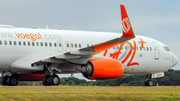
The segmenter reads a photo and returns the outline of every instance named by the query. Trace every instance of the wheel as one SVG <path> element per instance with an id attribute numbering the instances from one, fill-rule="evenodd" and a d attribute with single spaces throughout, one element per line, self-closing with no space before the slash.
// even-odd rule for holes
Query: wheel
<path id="1" fill-rule="evenodd" d="M 149 86 L 153 86 L 153 81 L 151 80 L 149 80 L 148 84 Z"/>
<path id="2" fill-rule="evenodd" d="M 43 85 L 46 86 L 50 85 L 50 80 L 49 82 L 50 75 L 48 74 L 44 76 L 43 79 Z"/>
<path id="3" fill-rule="evenodd" d="M 18 82 L 18 78 L 15 76 L 9 76 L 7 80 L 8 87 L 9 86 L 17 86 Z"/>
<path id="4" fill-rule="evenodd" d="M 151 80 L 146 80 L 145 82 L 145 86 L 153 86 L 153 81 Z"/>
<path id="5" fill-rule="evenodd" d="M 58 76 L 56 75 L 51 75 L 49 79 L 50 81 L 50 85 L 59 85 L 60 84 L 60 80 Z"/>
<path id="6" fill-rule="evenodd" d="M 8 76 L 3 76 L 2 79 L 2 85 L 7 85 L 7 82 Z"/>

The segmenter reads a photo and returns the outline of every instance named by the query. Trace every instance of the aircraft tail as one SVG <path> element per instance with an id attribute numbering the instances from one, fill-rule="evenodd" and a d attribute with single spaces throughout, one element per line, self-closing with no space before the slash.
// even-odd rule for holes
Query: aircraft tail
<path id="1" fill-rule="evenodd" d="M 130 23 L 130 21 L 126 12 L 125 7 L 124 5 L 120 5 L 121 11 L 121 18 L 122 22 L 123 36 L 120 38 L 134 38 L 135 36 L 133 32 L 132 27 Z"/>

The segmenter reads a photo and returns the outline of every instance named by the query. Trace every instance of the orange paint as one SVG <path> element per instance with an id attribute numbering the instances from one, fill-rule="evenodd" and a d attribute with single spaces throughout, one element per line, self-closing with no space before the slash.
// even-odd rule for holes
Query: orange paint
<path id="1" fill-rule="evenodd" d="M 123 36 L 120 38 L 134 38 L 135 36 L 132 29 L 128 16 L 125 9 L 124 5 L 120 5 L 121 14 L 122 24 L 123 32 Z"/>
<path id="2" fill-rule="evenodd" d="M 123 74 L 123 66 L 121 62 L 117 60 L 108 58 L 101 58 L 97 59 L 93 59 L 88 61 L 91 62 L 93 66 L 93 72 L 92 76 L 87 79 L 90 79 L 102 80 L 105 79 L 113 79 L 120 78 Z"/>
<path id="3" fill-rule="evenodd" d="M 42 37 L 40 33 L 38 31 L 38 34 L 34 34 L 30 33 L 32 34 L 24 33 L 26 34 L 22 33 L 15 33 L 15 35 L 19 38 L 25 39 L 25 38 L 33 40 L 31 41 L 36 41 L 38 39 L 42 39 Z"/>
<path id="4" fill-rule="evenodd" d="M 135 55 L 136 51 L 136 44 L 134 40 L 133 39 L 134 45 L 134 51 L 130 60 L 127 65 L 127 66 L 138 65 L 140 64 L 136 62 L 131 63 Z"/>
<path id="5" fill-rule="evenodd" d="M 94 55 L 99 53 L 103 51 L 113 47 L 119 44 L 121 42 L 110 43 L 112 44 L 105 44 L 108 42 L 105 42 L 98 44 L 92 47 L 94 47 L 94 51 L 96 51 L 92 54 L 90 55 Z"/>
<path id="6" fill-rule="evenodd" d="M 141 41 L 137 43 L 141 44 L 141 48 L 143 49 L 144 45 L 142 45 L 147 43 L 145 42 L 140 38 Z"/>

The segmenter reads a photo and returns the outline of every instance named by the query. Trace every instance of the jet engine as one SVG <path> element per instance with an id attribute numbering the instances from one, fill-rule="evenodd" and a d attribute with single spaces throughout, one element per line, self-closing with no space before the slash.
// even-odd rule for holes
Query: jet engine
<path id="1" fill-rule="evenodd" d="M 117 60 L 108 58 L 100 58 L 98 59 L 92 59 L 88 61 L 87 65 L 80 67 L 82 68 L 77 68 L 77 70 L 81 71 L 84 77 L 88 78 L 89 79 L 99 80 L 110 79 L 115 79 L 121 77 L 123 73 L 123 66 L 121 62 Z"/>

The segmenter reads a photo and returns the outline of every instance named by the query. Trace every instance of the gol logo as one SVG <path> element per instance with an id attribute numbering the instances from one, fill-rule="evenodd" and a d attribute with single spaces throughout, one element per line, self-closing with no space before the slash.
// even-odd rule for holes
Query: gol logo
<path id="1" fill-rule="evenodd" d="M 122 21 L 123 32 L 124 31 L 126 34 L 130 29 L 130 25 L 128 19 L 129 18 L 124 18 Z"/>
<path id="2" fill-rule="evenodd" d="M 32 34 L 24 33 L 26 34 L 22 33 L 15 33 L 18 38 L 26 39 L 25 38 L 33 40 L 31 41 L 36 41 L 38 39 L 42 39 L 42 37 L 40 33 L 36 34 Z"/>

